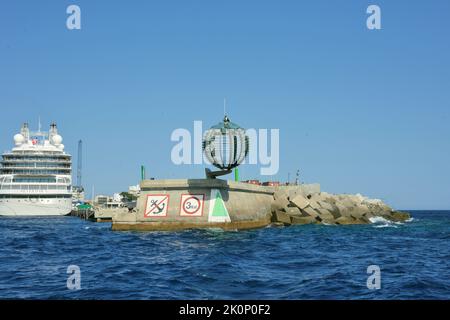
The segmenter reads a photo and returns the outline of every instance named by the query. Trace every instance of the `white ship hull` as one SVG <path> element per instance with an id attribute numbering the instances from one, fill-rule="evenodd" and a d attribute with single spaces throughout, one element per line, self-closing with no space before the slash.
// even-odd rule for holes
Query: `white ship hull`
<path id="1" fill-rule="evenodd" d="M 72 203 L 71 198 L 63 199 L 58 199 L 0 199 L 0 216 L 61 216 L 66 215 L 70 213 L 72 209 Z"/>
<path id="2" fill-rule="evenodd" d="M 64 152 L 64 146 L 55 124 L 51 124 L 49 133 L 43 132 L 39 128 L 38 132 L 31 132 L 27 123 L 23 123 L 20 133 L 14 136 L 14 147 L 11 151 L 7 151 L 1 155 L 0 166 L 0 216 L 61 216 L 69 214 L 72 209 L 72 194 L 71 179 L 72 169 L 71 156 Z"/>

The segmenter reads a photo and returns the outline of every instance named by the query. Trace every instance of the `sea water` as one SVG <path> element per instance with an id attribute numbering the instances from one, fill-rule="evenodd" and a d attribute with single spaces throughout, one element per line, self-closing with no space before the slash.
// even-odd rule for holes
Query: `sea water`
<path id="1" fill-rule="evenodd" d="M 202 230 L 175 232 L 113 232 L 109 223 L 93 223 L 73 217 L 38 218 L 0 218 L 0 298 L 5 299 L 450 299 L 450 211 L 411 211 L 413 219 L 405 223 L 393 223 L 383 219 L 374 219 L 370 225 L 339 226 L 312 225 L 284 227 L 269 227 L 252 231 L 225 232 L 218 230 Z M 370 265 L 379 266 L 381 289 L 369 289 L 367 281 L 371 274 L 366 271 Z M 73 276 L 70 266 L 77 266 L 79 270 L 79 291 L 68 285 L 68 279 Z"/>

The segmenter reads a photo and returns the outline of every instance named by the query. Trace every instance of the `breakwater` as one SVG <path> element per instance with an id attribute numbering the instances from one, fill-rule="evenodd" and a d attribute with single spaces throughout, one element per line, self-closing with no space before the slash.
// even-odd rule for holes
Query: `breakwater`
<path id="1" fill-rule="evenodd" d="M 294 188 L 290 189 L 279 188 L 274 194 L 274 201 L 271 208 L 272 216 L 272 222 L 285 225 L 296 224 L 334 224 L 338 225 L 365 224 L 371 223 L 378 217 L 397 222 L 409 220 L 410 216 L 408 213 L 396 211 L 380 200 L 376 199 L 371 199 L 358 194 L 354 195 L 348 194 L 331 194 L 326 192 L 312 193 L 305 192 L 300 188 Z"/>
<path id="2" fill-rule="evenodd" d="M 199 228 L 218 228 L 226 230 L 248 229 L 264 227 L 273 223 L 281 225 L 300 224 L 359 224 L 370 223 L 372 218 L 381 217 L 393 221 L 404 221 L 410 217 L 407 213 L 397 212 L 379 200 L 371 199 L 359 195 L 333 195 L 325 192 L 321 192 L 319 184 L 307 184 L 295 186 L 286 186 L 270 187 L 217 179 L 186 179 L 182 180 L 146 180 L 141 182 L 141 193 L 138 199 L 136 208 L 130 211 L 123 211 L 112 214 L 112 230 L 141 230 L 145 231 L 194 229 Z"/>

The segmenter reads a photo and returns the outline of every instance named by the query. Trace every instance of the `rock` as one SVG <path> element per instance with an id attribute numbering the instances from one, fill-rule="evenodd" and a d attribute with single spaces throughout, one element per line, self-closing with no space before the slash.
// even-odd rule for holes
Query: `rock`
<path id="1" fill-rule="evenodd" d="M 338 210 L 340 215 L 342 216 L 349 215 L 348 210 L 348 208 L 343 205 L 342 204 L 337 202 L 335 205 L 336 206 Z"/>
<path id="2" fill-rule="evenodd" d="M 288 195 L 288 199 L 291 200 L 295 198 L 296 196 L 300 195 L 304 197 L 305 199 L 306 197 L 303 193 L 301 189 L 299 188 L 300 189 L 295 189 L 289 190 Z"/>
<path id="3" fill-rule="evenodd" d="M 368 217 L 367 218 L 364 214 L 360 219 L 358 219 L 359 221 L 365 224 L 370 224 L 371 222 Z"/>
<path id="4" fill-rule="evenodd" d="M 296 197 L 291 200 L 291 203 L 295 205 L 297 208 L 302 209 L 303 209 L 309 205 L 311 203 L 306 198 L 301 195 L 297 195 Z"/>
<path id="5" fill-rule="evenodd" d="M 342 216 L 335 220 L 336 224 L 343 225 L 350 225 L 355 224 L 355 220 L 350 217 L 346 217 Z"/>
<path id="6" fill-rule="evenodd" d="M 275 209 L 287 211 L 286 210 L 285 208 L 287 208 L 290 202 L 286 199 L 288 198 L 279 198 L 275 200 L 274 200 L 273 204 Z"/>
<path id="7" fill-rule="evenodd" d="M 314 217 L 310 216 L 302 217 L 292 216 L 294 217 L 291 217 L 292 224 L 300 224 L 302 225 L 307 224 L 312 224 L 317 223 L 317 221 Z"/>
<path id="8" fill-rule="evenodd" d="M 336 207 L 334 207 L 332 211 L 329 212 L 333 215 L 334 219 L 336 219 L 342 216 L 340 213 L 339 209 Z"/>
<path id="9" fill-rule="evenodd" d="M 324 216 L 332 216 L 330 211 L 326 209 L 320 208 L 316 210 L 319 212 L 319 215 Z"/>
<path id="10" fill-rule="evenodd" d="M 372 211 L 365 213 L 364 216 L 365 218 L 369 219 L 376 216 Z"/>
<path id="11" fill-rule="evenodd" d="M 312 195 L 310 200 L 313 201 L 317 202 L 322 201 L 326 200 L 325 199 L 325 197 L 324 197 L 320 194 L 314 194 Z"/>
<path id="12" fill-rule="evenodd" d="M 338 203 L 347 209 L 348 209 L 356 205 L 352 200 L 348 198 L 343 198 L 345 199 L 340 199 L 340 201 Z"/>
<path id="13" fill-rule="evenodd" d="M 366 223 L 360 220 L 356 219 L 355 219 L 351 217 L 345 217 L 343 216 L 337 219 L 336 220 L 336 224 L 343 225 L 349 225 L 360 224 L 364 224 Z"/>
<path id="14" fill-rule="evenodd" d="M 310 216 L 314 218 L 317 218 L 319 215 L 319 213 L 315 210 L 310 207 L 305 207 L 307 208 L 301 209 L 301 213 L 302 212 L 304 216 Z"/>
<path id="15" fill-rule="evenodd" d="M 350 215 L 356 219 L 360 219 L 362 218 L 364 214 L 368 213 L 369 211 L 368 207 L 365 205 L 363 205 L 361 204 L 357 206 L 351 209 L 353 210 L 350 211 Z"/>
<path id="16" fill-rule="evenodd" d="M 358 193 L 359 194 L 353 195 L 347 195 L 347 198 L 355 204 L 358 205 L 360 204 L 367 199 L 367 198 Z"/>
<path id="17" fill-rule="evenodd" d="M 393 211 L 391 210 L 390 209 L 386 210 L 385 209 L 378 206 L 370 208 L 370 213 L 371 213 L 375 216 L 383 216 L 388 215 Z"/>
<path id="18" fill-rule="evenodd" d="M 275 222 L 280 222 L 285 224 L 286 225 L 290 225 L 291 223 L 291 217 L 284 212 L 279 210 L 275 210 L 277 211 L 272 215 L 272 221 Z"/>
<path id="19" fill-rule="evenodd" d="M 367 199 L 363 201 L 366 204 L 379 205 L 383 205 L 385 204 L 381 201 L 383 200 L 377 199 Z"/>
<path id="20" fill-rule="evenodd" d="M 319 217 L 322 222 L 329 223 L 334 223 L 335 221 L 334 217 L 331 213 L 331 212 L 326 209 L 321 208 L 317 210 L 319 213 Z"/>
<path id="21" fill-rule="evenodd" d="M 359 193 L 355 195 L 356 199 L 357 197 L 360 203 L 361 203 L 368 199 L 368 198 L 364 196 Z"/>
<path id="22" fill-rule="evenodd" d="M 287 207 L 286 213 L 291 216 L 301 216 L 302 214 L 299 208 L 297 207 L 289 207 L 288 209 Z"/>
<path id="23" fill-rule="evenodd" d="M 394 221 L 404 221 L 410 218 L 410 214 L 393 210 L 379 199 L 368 199 L 360 194 L 352 195 L 345 194 L 335 195 L 324 192 L 320 193 L 305 193 L 300 189 L 293 188 L 288 190 L 279 190 L 274 193 L 274 199 L 271 208 L 273 214 L 272 219 L 274 223 L 283 225 L 316 223 L 348 225 L 349 224 L 363 224 L 370 223 L 370 218 L 379 216 Z"/>
<path id="24" fill-rule="evenodd" d="M 378 206 L 381 211 L 386 212 L 390 212 L 395 211 L 392 208 L 385 204 L 381 204 Z"/>
<path id="25" fill-rule="evenodd" d="M 314 209 L 316 209 L 316 210 L 321 208 L 321 206 L 316 201 L 312 200 L 309 201 L 309 206 Z"/>
<path id="26" fill-rule="evenodd" d="M 387 220 L 388 219 L 395 222 L 402 222 L 406 220 L 410 219 L 410 214 L 403 212 L 397 211 L 393 211 L 387 216 Z"/>
<path id="27" fill-rule="evenodd" d="M 272 226 L 279 227 L 283 227 L 286 225 L 284 223 L 278 222 L 272 222 Z"/>
<path id="28" fill-rule="evenodd" d="M 333 206 L 328 203 L 324 201 L 319 201 L 318 203 L 321 207 L 321 208 L 325 209 L 329 211 L 333 211 L 334 210 Z"/>

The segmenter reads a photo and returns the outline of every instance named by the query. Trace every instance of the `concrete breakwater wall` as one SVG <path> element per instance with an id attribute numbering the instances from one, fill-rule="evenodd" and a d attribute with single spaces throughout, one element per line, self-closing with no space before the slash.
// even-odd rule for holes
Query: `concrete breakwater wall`
<path id="1" fill-rule="evenodd" d="M 292 186 L 270 187 L 216 179 L 186 179 L 184 180 L 146 180 L 141 182 L 141 193 L 138 199 L 136 208 L 132 211 L 115 213 L 112 217 L 112 230 L 176 230 L 198 228 L 219 228 L 227 230 L 257 228 L 266 226 L 272 223 L 285 225 L 296 224 L 322 223 L 329 224 L 345 224 L 368 223 L 371 216 L 381 216 L 391 219 L 408 219 L 399 213 L 394 214 L 394 211 L 378 200 L 370 200 L 359 195 L 342 195 L 338 196 L 320 192 L 320 184 L 314 184 Z"/>
<path id="2" fill-rule="evenodd" d="M 195 228 L 206 228 L 241 229 L 262 227 L 271 223 L 271 209 L 274 191 L 273 187 L 264 187 L 243 183 L 213 179 L 189 179 L 187 180 L 146 180 L 140 183 L 141 193 L 138 199 L 135 212 L 121 213 L 113 216 L 113 230 L 171 230 Z"/>

